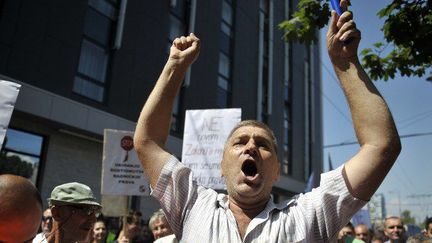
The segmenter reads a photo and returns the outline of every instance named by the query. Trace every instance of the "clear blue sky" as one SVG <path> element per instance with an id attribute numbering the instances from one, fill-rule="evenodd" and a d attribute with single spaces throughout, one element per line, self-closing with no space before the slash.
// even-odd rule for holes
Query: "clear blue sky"
<path id="1" fill-rule="evenodd" d="M 423 220 L 426 215 L 432 216 L 432 197 L 413 198 L 409 195 L 432 194 L 432 189 L 430 180 L 432 172 L 432 135 L 402 139 L 402 151 L 394 166 L 383 183 L 378 190 L 378 193 L 383 193 L 386 199 L 388 215 L 399 215 L 399 197 L 402 210 L 409 209 L 418 220 Z M 400 135 L 432 132 L 432 82 L 427 81 L 423 78 L 410 78 L 397 76 L 392 80 L 374 82 L 387 102 L 393 114 Z M 356 140 L 349 111 L 343 94 L 336 81 L 332 67 L 328 58 L 325 43 L 326 26 L 321 32 L 322 72 L 323 93 L 327 98 L 323 97 L 324 145 L 337 144 Z M 374 43 L 383 40 L 383 34 L 380 30 L 384 21 L 378 18 L 376 13 L 391 1 L 387 0 L 352 0 L 350 9 L 354 14 L 354 19 L 362 34 L 362 39 L 359 50 L 369 47 Z M 328 171 L 328 157 L 330 153 L 333 167 L 338 167 L 358 151 L 358 145 L 351 145 L 324 149 L 324 170 Z M 389 51 L 392 46 L 388 46 Z"/>

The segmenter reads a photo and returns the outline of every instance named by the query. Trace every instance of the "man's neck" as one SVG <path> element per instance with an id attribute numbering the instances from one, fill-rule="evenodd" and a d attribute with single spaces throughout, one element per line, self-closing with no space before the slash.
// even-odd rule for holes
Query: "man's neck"
<path id="1" fill-rule="evenodd" d="M 229 207 L 233 214 L 235 218 L 239 231 L 241 239 L 244 239 L 248 225 L 252 220 L 254 218 L 264 210 L 267 204 L 268 200 L 252 204 L 246 204 L 239 202 L 235 200 L 231 197 L 230 196 L 228 197 L 229 201 Z"/>
<path id="2" fill-rule="evenodd" d="M 267 204 L 269 199 L 258 202 L 250 203 L 246 203 L 240 202 L 236 200 L 232 197 L 228 196 L 229 202 L 229 207 L 231 211 L 232 211 L 234 215 L 242 215 L 240 214 L 246 215 L 252 219 L 257 216 L 257 215 L 263 211 Z"/>

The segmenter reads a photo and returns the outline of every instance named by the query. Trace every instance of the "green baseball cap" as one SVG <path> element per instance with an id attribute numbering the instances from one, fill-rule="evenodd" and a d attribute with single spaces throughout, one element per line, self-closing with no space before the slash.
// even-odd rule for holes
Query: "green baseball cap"
<path id="1" fill-rule="evenodd" d="M 63 184 L 54 188 L 52 192 L 51 191 L 51 196 L 48 200 L 50 205 L 89 205 L 96 206 L 100 208 L 102 207 L 96 200 L 90 187 L 84 184 L 76 182 L 69 183 Z"/>

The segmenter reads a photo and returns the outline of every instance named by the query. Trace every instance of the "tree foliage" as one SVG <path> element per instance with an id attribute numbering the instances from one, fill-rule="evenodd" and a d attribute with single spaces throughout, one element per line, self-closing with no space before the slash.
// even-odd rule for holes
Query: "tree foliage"
<path id="1" fill-rule="evenodd" d="M 409 210 L 404 210 L 403 212 L 402 210 L 401 216 L 401 220 L 404 225 L 411 224 L 415 224 L 416 222 L 415 218 L 411 216 L 411 211 Z"/>
<path id="2" fill-rule="evenodd" d="M 23 160 L 18 156 L 14 155 L 10 156 L 4 155 L 6 154 L 1 154 L 0 157 L 0 174 L 12 174 L 21 176 L 26 178 L 30 178 L 33 174 L 33 168 L 32 164 L 28 162 Z"/>
<path id="3" fill-rule="evenodd" d="M 381 79 L 388 80 L 389 78 L 393 79 L 396 73 L 400 73 L 403 76 L 416 76 L 421 77 L 427 74 L 427 80 L 432 82 L 432 74 L 431 70 L 432 64 L 432 0 L 393 0 L 391 3 L 377 13 L 377 16 L 384 19 L 384 24 L 381 29 L 384 34 L 385 42 L 374 43 L 373 47 L 367 48 L 361 51 L 363 65 L 373 80 Z M 308 45 L 312 43 L 316 43 L 317 39 L 315 32 L 317 28 L 321 28 L 328 22 L 330 15 L 329 0 L 300 0 L 298 3 L 298 11 L 294 12 L 291 19 L 286 20 L 279 24 L 279 27 L 284 30 L 284 39 L 287 41 L 296 41 Z"/>

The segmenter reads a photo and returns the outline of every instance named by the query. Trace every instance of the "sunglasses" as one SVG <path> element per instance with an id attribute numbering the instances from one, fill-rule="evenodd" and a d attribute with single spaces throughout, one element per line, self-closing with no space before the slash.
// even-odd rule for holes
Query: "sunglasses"
<path id="1" fill-rule="evenodd" d="M 43 216 L 42 217 L 42 221 L 48 221 L 46 220 L 51 221 L 52 221 L 53 218 L 50 216 L 45 216 L 47 217 Z"/>
<path id="2" fill-rule="evenodd" d="M 79 212 L 81 212 L 81 214 L 85 214 L 85 215 L 89 216 L 93 214 L 97 217 L 100 216 L 100 208 L 96 207 L 85 207 L 69 206 L 75 209 L 71 211 L 74 213 Z"/>

